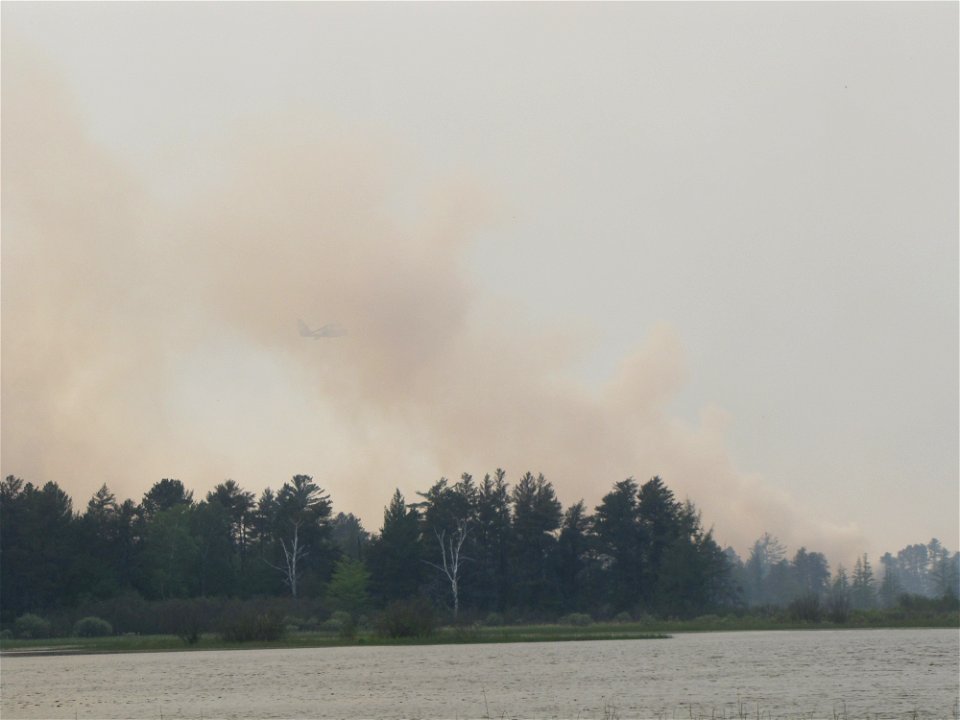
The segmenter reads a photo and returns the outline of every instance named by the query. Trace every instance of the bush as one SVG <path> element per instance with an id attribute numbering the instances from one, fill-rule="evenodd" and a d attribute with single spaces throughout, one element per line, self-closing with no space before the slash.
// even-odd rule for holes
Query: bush
<path id="1" fill-rule="evenodd" d="M 193 599 L 171 599 L 152 604 L 156 612 L 156 621 L 162 634 L 174 634 L 188 645 L 193 645 L 198 642 L 202 633 L 212 627 L 219 608 L 215 602 L 206 598 L 195 598 Z"/>
<path id="2" fill-rule="evenodd" d="M 487 626 L 500 626 L 504 625 L 504 616 L 497 612 L 491 612 L 485 617 L 484 624 Z"/>
<path id="3" fill-rule="evenodd" d="M 574 626 L 583 627 L 592 624 L 593 620 L 589 614 L 581 613 L 571 613 L 564 616 L 559 619 L 559 623 Z"/>
<path id="4" fill-rule="evenodd" d="M 376 623 L 377 632 L 382 636 L 392 638 L 415 637 L 425 637 L 431 635 L 435 628 L 435 614 L 432 605 L 424 598 L 393 601 L 378 617 Z"/>
<path id="5" fill-rule="evenodd" d="M 29 613 L 17 618 L 14 624 L 14 637 L 23 639 L 46 638 L 50 637 L 51 633 L 51 625 L 49 621 L 35 614 Z"/>
<path id="6" fill-rule="evenodd" d="M 73 635 L 79 637 L 101 637 L 113 634 L 113 629 L 110 623 L 98 617 L 90 616 L 81 619 L 76 622 L 73 628 Z"/>
<path id="7" fill-rule="evenodd" d="M 288 615 L 284 618 L 285 626 L 289 632 L 295 632 L 304 629 L 308 622 L 302 617 L 295 615 Z"/>
<path id="8" fill-rule="evenodd" d="M 813 623 L 818 623 L 822 620 L 823 611 L 819 596 L 813 593 L 809 593 L 794 600 L 788 605 L 788 612 L 790 619 L 796 622 Z"/>
<path id="9" fill-rule="evenodd" d="M 228 642 L 275 641 L 283 637 L 285 630 L 284 617 L 281 613 L 269 610 L 261 612 L 251 609 L 241 609 L 228 614 L 221 624 L 220 635 L 223 640 Z"/>
<path id="10" fill-rule="evenodd" d="M 849 620 L 851 608 L 849 598 L 843 593 L 832 593 L 828 598 L 826 605 L 826 611 L 829 618 L 833 623 L 842 624 Z"/>
<path id="11" fill-rule="evenodd" d="M 3 629 L 0 633 L 0 638 L 5 640 L 10 639 L 14 636 L 10 629 Z"/>
<path id="12" fill-rule="evenodd" d="M 623 611 L 614 616 L 614 621 L 618 623 L 628 623 L 632 622 L 632 618 L 629 612 Z"/>
<path id="13" fill-rule="evenodd" d="M 322 629 L 328 632 L 332 632 L 336 633 L 342 638 L 347 639 L 351 639 L 355 637 L 357 632 L 357 624 L 350 612 L 339 610 L 333 613 L 330 618 L 323 623 Z"/>

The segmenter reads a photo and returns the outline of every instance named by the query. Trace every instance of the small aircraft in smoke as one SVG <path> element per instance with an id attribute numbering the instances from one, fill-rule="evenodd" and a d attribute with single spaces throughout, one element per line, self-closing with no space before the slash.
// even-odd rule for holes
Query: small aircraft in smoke
<path id="1" fill-rule="evenodd" d="M 336 323 L 328 324 L 316 329 L 311 329 L 302 319 L 298 319 L 299 334 L 303 337 L 310 337 L 317 339 L 328 337 L 339 337 L 347 335 L 347 331 L 343 327 Z"/>

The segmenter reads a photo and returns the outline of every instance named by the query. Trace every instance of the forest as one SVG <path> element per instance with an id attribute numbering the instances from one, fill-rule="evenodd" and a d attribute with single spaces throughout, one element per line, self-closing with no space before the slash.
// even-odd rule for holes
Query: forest
<path id="1" fill-rule="evenodd" d="M 285 598 L 302 612 L 322 619 L 337 611 L 358 622 L 395 603 L 417 599 L 453 622 L 493 619 L 503 622 L 549 621 L 576 613 L 598 619 L 655 617 L 680 619 L 787 608 L 796 620 L 844 622 L 851 611 L 900 606 L 928 598 L 944 598 L 952 608 L 960 591 L 960 556 L 934 540 L 882 555 L 876 568 L 865 554 L 849 569 L 830 565 L 824 554 L 801 547 L 791 555 L 773 534 L 763 533 L 744 558 L 718 544 L 691 500 L 679 501 L 659 476 L 641 484 L 631 478 L 616 483 L 592 511 L 581 501 L 564 508 L 547 478 L 527 472 L 511 486 L 500 469 L 478 481 L 466 473 L 454 483 L 444 477 L 409 501 L 397 490 L 387 503 L 379 532 L 369 533 L 352 513 L 334 513 L 331 498 L 309 475 L 296 475 L 275 491 L 267 487 L 258 497 L 228 479 L 198 500 L 178 479 L 160 479 L 138 501 L 117 499 L 104 484 L 77 513 L 69 496 L 53 481 L 39 487 L 11 475 L 0 483 L 0 622 L 6 630 L 25 614 L 70 617 L 89 612 L 110 617 L 117 631 L 160 632 L 184 614 L 183 600 L 221 601 L 206 606 L 223 613 L 224 603 Z"/>

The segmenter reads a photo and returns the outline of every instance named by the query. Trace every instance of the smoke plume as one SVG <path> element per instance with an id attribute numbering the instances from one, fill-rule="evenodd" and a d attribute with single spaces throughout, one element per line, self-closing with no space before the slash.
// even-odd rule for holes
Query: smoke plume
<path id="1" fill-rule="evenodd" d="M 310 473 L 331 495 L 337 510 L 356 512 L 372 530 L 395 486 L 410 496 L 440 478 L 467 471 L 479 476 L 503 466 L 514 481 L 525 470 L 545 473 L 566 505 L 584 497 L 592 507 L 619 479 L 660 475 L 679 496 L 695 500 L 720 541 L 743 550 L 766 529 L 792 547 L 803 545 L 848 557 L 863 545 L 858 530 L 820 520 L 772 483 L 738 470 L 726 446 L 725 427 L 736 420 L 708 407 L 695 425 L 673 418 L 668 407 L 686 379 L 682 341 L 667 323 L 654 328 L 599 389 L 578 379 L 575 363 L 590 349 L 589 328 L 533 327 L 509 298 L 495 296 L 466 267 L 468 249 L 480 230 L 505 221 L 494 189 L 481 187 L 465 175 L 422 184 L 414 155 L 371 131 L 346 127 L 310 110 L 240 122 L 165 183 L 191 188 L 188 202 L 162 201 L 153 190 L 157 178 L 125 166 L 86 136 L 81 118 L 56 74 L 21 49 L 8 46 L 3 53 L 3 473 L 62 484 L 80 507 L 104 481 L 120 497 L 137 498 L 161 477 L 178 477 L 199 496 L 229 476 L 248 489 L 276 488 L 295 473 Z M 316 340 L 298 334 L 297 318 L 314 327 L 337 322 L 350 333 Z"/>

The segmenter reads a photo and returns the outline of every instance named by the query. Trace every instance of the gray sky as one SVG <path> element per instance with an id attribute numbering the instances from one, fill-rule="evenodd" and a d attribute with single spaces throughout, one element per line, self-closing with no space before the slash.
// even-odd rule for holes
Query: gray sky
<path id="1" fill-rule="evenodd" d="M 617 479 L 657 475 L 699 505 L 720 540 L 743 551 L 764 529 L 845 562 L 937 536 L 952 550 L 958 546 L 958 7 L 956 3 L 379 4 L 3 3 L 3 218 L 2 473 L 65 486 L 79 507 L 103 481 L 120 496 L 137 498 L 160 477 L 177 477 L 201 494 L 229 476 L 256 492 L 301 472 L 313 475 L 341 510 L 355 512 L 374 530 L 395 486 L 409 496 L 445 474 L 544 471 L 566 506 L 583 497 L 593 506 Z M 351 335 L 315 341 L 297 335 L 298 316 L 314 326 L 339 321 Z"/>

